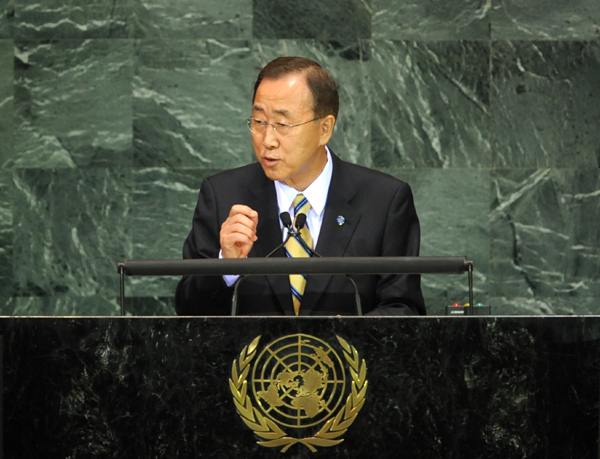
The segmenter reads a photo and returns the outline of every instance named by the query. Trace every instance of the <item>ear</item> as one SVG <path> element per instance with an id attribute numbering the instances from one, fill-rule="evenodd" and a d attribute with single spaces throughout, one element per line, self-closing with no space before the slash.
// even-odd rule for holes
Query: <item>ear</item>
<path id="1" fill-rule="evenodd" d="M 321 119 L 319 128 L 320 130 L 320 145 L 322 146 L 326 145 L 329 141 L 333 131 L 336 121 L 335 117 L 332 115 L 328 115 Z"/>

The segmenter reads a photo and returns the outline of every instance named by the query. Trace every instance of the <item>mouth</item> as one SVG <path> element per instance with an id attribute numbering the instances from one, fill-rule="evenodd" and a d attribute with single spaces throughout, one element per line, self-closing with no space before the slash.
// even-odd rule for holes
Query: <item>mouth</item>
<path id="1" fill-rule="evenodd" d="M 265 157 L 263 157 L 262 160 L 263 164 L 264 164 L 267 166 L 272 166 L 276 164 L 279 160 L 275 158 Z"/>

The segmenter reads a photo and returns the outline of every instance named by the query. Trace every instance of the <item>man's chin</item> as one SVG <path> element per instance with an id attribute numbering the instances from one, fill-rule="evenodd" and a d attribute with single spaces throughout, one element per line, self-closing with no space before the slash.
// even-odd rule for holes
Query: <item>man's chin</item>
<path id="1" fill-rule="evenodd" d="M 287 178 L 286 177 L 285 175 L 279 172 L 272 167 L 266 166 L 265 165 L 261 163 L 262 168 L 265 174 L 270 180 L 277 181 L 283 181 Z"/>

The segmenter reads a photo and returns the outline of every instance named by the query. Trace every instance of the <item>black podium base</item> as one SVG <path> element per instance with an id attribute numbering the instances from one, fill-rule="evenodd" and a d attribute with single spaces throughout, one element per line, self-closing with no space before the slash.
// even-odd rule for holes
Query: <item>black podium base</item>
<path id="1" fill-rule="evenodd" d="M 0 327 L 4 349 L 3 388 L 4 458 L 269 458 L 274 457 L 349 458 L 598 458 L 599 419 L 600 317 L 547 317 L 286 318 L 1 318 Z M 243 352 L 260 336 L 252 365 L 259 363 L 259 354 L 281 337 L 309 335 L 331 346 L 346 367 L 348 351 L 341 346 L 339 337 L 357 352 L 359 365 L 364 358 L 368 386 L 364 404 L 337 446 L 315 446 L 316 453 L 295 440 L 317 434 L 318 426 L 299 432 L 289 427 L 282 428 L 291 439 L 287 451 L 256 444 L 261 440 L 237 413 L 231 386 L 233 367 L 244 369 Z M 268 377 L 279 378 L 280 393 L 301 393 L 282 381 L 281 374 Z M 238 376 L 240 390 L 245 377 L 250 395 L 253 373 Z M 264 406 L 257 397 L 250 402 L 259 412 Z M 325 354 L 333 359 L 333 351 L 324 350 Z"/>

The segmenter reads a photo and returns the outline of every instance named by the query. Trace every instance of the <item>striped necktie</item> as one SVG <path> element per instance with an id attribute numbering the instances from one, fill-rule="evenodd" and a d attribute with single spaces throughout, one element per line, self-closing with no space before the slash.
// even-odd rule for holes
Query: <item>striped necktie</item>
<path id="1" fill-rule="evenodd" d="M 296 316 L 298 315 L 306 283 L 306 276 L 299 274 L 289 275 L 291 288 L 293 304 Z M 290 238 L 285 245 L 286 251 L 288 257 L 310 257 L 310 253 L 305 250 L 295 238 Z M 294 208 L 294 228 L 297 216 L 301 213 L 307 214 L 311 207 L 309 202 L 302 194 L 298 194 L 293 202 Z M 300 230 L 300 235 L 309 247 L 313 248 L 313 242 L 307 224 Z"/>

